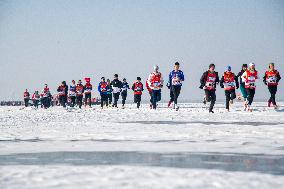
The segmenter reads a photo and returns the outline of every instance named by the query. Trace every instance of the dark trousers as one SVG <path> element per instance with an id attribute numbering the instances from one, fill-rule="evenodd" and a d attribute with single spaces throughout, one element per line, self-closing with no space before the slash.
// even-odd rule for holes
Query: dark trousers
<path id="1" fill-rule="evenodd" d="M 211 102 L 210 104 L 209 111 L 212 111 L 214 107 L 216 99 L 216 94 L 215 90 L 204 90 L 205 92 L 205 96 L 207 97 L 205 97 L 207 102 Z"/>
<path id="2" fill-rule="evenodd" d="M 25 98 L 24 101 L 25 107 L 28 107 L 29 98 Z"/>
<path id="3" fill-rule="evenodd" d="M 124 91 L 122 94 L 121 92 L 122 100 L 122 105 L 124 106 L 126 101 L 127 95 L 126 91 L 125 93 Z"/>
<path id="4" fill-rule="evenodd" d="M 246 89 L 248 97 L 247 95 L 248 106 L 249 105 L 251 105 L 253 101 L 255 93 L 255 89 L 254 88 L 252 89 L 248 88 Z"/>
<path id="5" fill-rule="evenodd" d="M 230 100 L 234 100 L 236 97 L 235 89 L 231 89 L 233 90 L 225 90 L 226 102 L 226 109 L 229 109 L 229 104 Z"/>
<path id="6" fill-rule="evenodd" d="M 170 102 L 175 102 L 173 103 L 177 104 L 177 100 L 179 96 L 181 90 L 181 86 L 174 86 L 172 85 L 170 89 Z"/>
<path id="7" fill-rule="evenodd" d="M 150 104 L 152 105 L 153 104 L 152 95 L 152 91 L 149 91 L 150 99 Z"/>
<path id="8" fill-rule="evenodd" d="M 87 93 L 89 94 L 85 94 L 85 106 L 88 105 L 91 107 L 91 93 Z"/>
<path id="9" fill-rule="evenodd" d="M 59 101 L 62 106 L 65 107 L 66 107 L 67 97 L 66 95 L 60 95 L 59 97 Z"/>
<path id="10" fill-rule="evenodd" d="M 276 105 L 276 98 L 275 98 L 277 91 L 277 85 L 273 86 L 268 86 L 269 91 L 271 96 L 270 97 L 269 102 L 272 102 L 273 105 Z"/>
<path id="11" fill-rule="evenodd" d="M 33 100 L 34 107 L 37 108 L 38 108 L 39 100 Z"/>
<path id="12" fill-rule="evenodd" d="M 143 95 L 139 94 L 134 94 L 134 103 L 138 104 L 137 105 L 137 108 L 141 107 L 140 106 L 141 100 L 141 96 Z"/>
<path id="13" fill-rule="evenodd" d="M 113 107 L 117 107 L 117 103 L 119 99 L 120 93 L 113 93 L 114 103 L 113 102 Z"/>
<path id="14" fill-rule="evenodd" d="M 81 109 L 83 102 L 82 103 L 83 97 L 83 95 L 77 95 L 76 98 L 77 104 L 79 107 Z"/>
<path id="15" fill-rule="evenodd" d="M 70 96 L 71 102 L 70 106 L 73 107 L 76 105 L 76 96 Z"/>
<path id="16" fill-rule="evenodd" d="M 161 90 L 152 90 L 152 103 L 153 109 L 156 109 L 157 105 L 157 102 L 161 100 Z"/>
<path id="17" fill-rule="evenodd" d="M 102 109 L 105 101 L 106 106 L 108 106 L 108 98 L 107 94 L 103 94 L 102 92 L 101 97 L 101 105 Z"/>
<path id="18" fill-rule="evenodd" d="M 112 103 L 112 93 L 108 94 L 107 95 L 108 104 L 111 105 Z"/>

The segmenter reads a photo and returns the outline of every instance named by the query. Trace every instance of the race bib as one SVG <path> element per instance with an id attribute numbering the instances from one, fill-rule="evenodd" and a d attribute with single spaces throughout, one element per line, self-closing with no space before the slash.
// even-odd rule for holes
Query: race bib
<path id="1" fill-rule="evenodd" d="M 271 76 L 267 78 L 267 82 L 270 83 L 276 83 L 277 81 L 276 77 L 275 76 Z"/>

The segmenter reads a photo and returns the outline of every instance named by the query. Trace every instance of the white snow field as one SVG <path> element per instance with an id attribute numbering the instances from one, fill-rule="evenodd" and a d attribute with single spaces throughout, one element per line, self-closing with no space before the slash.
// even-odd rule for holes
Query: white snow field
<path id="1" fill-rule="evenodd" d="M 255 110 L 251 113 L 244 112 L 241 103 L 236 102 L 233 107 L 231 112 L 226 112 L 223 104 L 216 104 L 215 109 L 215 114 L 209 114 L 206 105 L 195 103 L 189 103 L 181 104 L 181 109 L 177 111 L 167 108 L 165 104 L 160 104 L 157 110 L 150 110 L 147 104 L 143 104 L 141 109 L 137 110 L 134 105 L 127 105 L 126 109 L 100 109 L 98 105 L 93 109 L 75 109 L 68 111 L 59 106 L 45 110 L 41 109 L 37 110 L 30 108 L 21 109 L 17 107 L 0 107 L 0 189 L 53 188 L 101 188 L 129 188 L 153 189 L 157 188 L 166 189 L 185 189 L 196 188 L 201 189 L 220 188 L 225 189 L 256 188 L 273 189 L 284 188 L 284 107 L 276 111 L 272 108 L 266 107 L 266 103 L 254 103 Z"/>

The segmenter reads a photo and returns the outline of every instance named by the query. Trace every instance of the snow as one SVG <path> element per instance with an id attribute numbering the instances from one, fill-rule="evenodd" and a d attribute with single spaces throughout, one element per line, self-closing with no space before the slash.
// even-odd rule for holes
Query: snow
<path id="1" fill-rule="evenodd" d="M 244 112 L 241 103 L 235 103 L 230 112 L 226 112 L 223 104 L 216 104 L 215 109 L 215 114 L 209 114 L 207 107 L 199 103 L 183 103 L 179 111 L 167 108 L 165 104 L 160 104 L 157 110 L 150 110 L 147 104 L 143 104 L 141 109 L 137 110 L 134 105 L 127 105 L 125 109 L 100 109 L 98 105 L 93 109 L 71 109 L 67 111 L 61 107 L 56 107 L 46 110 L 29 108 L 21 109 L 17 107 L 0 107 L 0 188 L 162 188 L 284 188 L 284 109 L 280 107 L 276 112 L 273 108 L 266 107 L 266 103 L 256 102 L 252 113 Z"/>

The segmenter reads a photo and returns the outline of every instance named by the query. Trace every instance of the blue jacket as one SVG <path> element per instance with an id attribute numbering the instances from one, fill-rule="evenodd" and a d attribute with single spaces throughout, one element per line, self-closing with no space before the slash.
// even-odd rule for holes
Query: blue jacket
<path id="1" fill-rule="evenodd" d="M 106 82 L 100 82 L 98 86 L 98 90 L 100 94 L 107 94 L 109 89 L 109 84 L 108 86 Z"/>
<path id="2" fill-rule="evenodd" d="M 168 85 L 169 87 L 173 85 L 174 86 L 182 86 L 182 80 L 183 82 L 184 80 L 184 75 L 182 71 L 180 70 L 176 71 L 174 70 L 170 72 L 169 77 Z M 179 78 L 179 79 L 181 82 L 175 81 L 175 78 Z"/>

